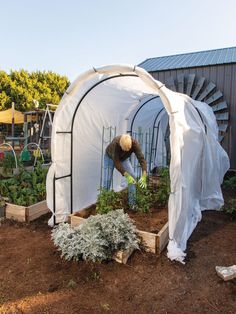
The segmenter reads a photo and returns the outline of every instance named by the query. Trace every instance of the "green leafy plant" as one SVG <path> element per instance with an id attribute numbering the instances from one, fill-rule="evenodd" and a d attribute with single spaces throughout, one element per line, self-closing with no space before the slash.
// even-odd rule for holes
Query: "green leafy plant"
<path id="1" fill-rule="evenodd" d="M 42 167 L 42 165 L 38 162 L 33 172 L 28 172 L 24 170 L 21 166 L 18 174 L 11 178 L 2 180 L 0 182 L 0 195 L 9 199 L 9 202 L 13 203 L 17 205 L 28 206 L 43 200 L 46 198 L 46 181 L 47 169 Z"/>
<path id="2" fill-rule="evenodd" d="M 11 176 L 12 174 L 12 169 L 16 167 L 15 158 L 13 154 L 14 153 L 8 152 L 6 153 L 5 154 L 5 155 L 3 159 L 0 163 L 0 167 L 4 168 L 3 169 L 3 173 L 1 173 L 5 176 Z"/>
<path id="3" fill-rule="evenodd" d="M 164 206 L 167 204 L 170 192 L 170 187 L 169 168 L 159 168 L 158 171 L 158 175 L 156 178 L 156 184 L 154 185 L 148 184 L 148 187 L 146 189 L 142 188 L 137 185 L 136 192 L 136 204 L 135 209 L 136 211 L 145 213 L 149 212 L 150 208 L 154 206 Z M 127 189 L 120 192 L 116 192 L 112 190 L 101 189 L 97 199 L 96 208 L 97 213 L 104 214 L 109 212 L 115 209 L 121 208 L 128 209 L 128 193 Z"/>
<path id="4" fill-rule="evenodd" d="M 98 281 L 100 278 L 100 272 L 96 271 L 91 271 L 86 278 L 87 281 Z"/>
<path id="5" fill-rule="evenodd" d="M 119 209 L 103 215 L 90 216 L 83 224 L 73 228 L 68 223 L 61 223 L 52 230 L 52 239 L 54 243 L 62 253 L 61 252 L 61 257 L 63 257 L 67 260 L 81 260 L 102 261 L 111 258 L 114 253 L 119 250 L 138 249 L 139 247 L 139 241 L 136 233 L 136 229 L 128 215 L 124 213 L 122 209 Z"/>
<path id="6" fill-rule="evenodd" d="M 147 213 L 148 213 L 150 209 L 152 204 L 153 204 L 153 194 L 151 190 L 149 188 L 145 189 L 138 187 L 137 186 L 136 197 L 136 210 L 140 212 Z"/>
<path id="7" fill-rule="evenodd" d="M 150 184 L 149 182 L 147 189 L 143 189 L 139 187 L 137 189 L 137 194 L 136 198 L 137 208 L 138 211 L 146 213 L 149 212 L 150 208 L 154 206 L 163 206 L 167 204 L 170 192 L 170 186 L 169 169 L 167 168 L 159 168 L 158 170 L 158 174 L 155 179 L 156 183 L 154 184 Z"/>
<path id="8" fill-rule="evenodd" d="M 159 168 L 158 171 L 158 182 L 157 187 L 158 188 L 154 189 L 153 196 L 154 201 L 159 205 L 163 206 L 167 204 L 169 198 L 170 190 L 170 182 L 169 169 L 167 168 Z"/>
<path id="9" fill-rule="evenodd" d="M 70 279 L 67 285 L 68 288 L 75 289 L 77 286 L 76 280 L 75 282 L 73 279 Z"/>
<path id="10" fill-rule="evenodd" d="M 46 164 L 51 162 L 51 152 L 50 154 L 49 150 L 45 150 L 43 154 L 44 158 L 44 163 Z"/>
<path id="11" fill-rule="evenodd" d="M 228 214 L 236 214 L 236 199 L 230 199 L 223 207 L 222 209 L 224 209 L 222 210 Z"/>
<path id="12" fill-rule="evenodd" d="M 119 209 L 119 208 L 123 207 L 123 201 L 120 193 L 118 193 L 113 190 L 101 189 L 97 199 L 96 209 L 97 213 L 101 214 L 105 214 L 115 209 Z"/>
<path id="13" fill-rule="evenodd" d="M 236 186 L 236 175 L 235 175 L 231 177 L 225 180 L 224 179 L 223 186 L 225 188 L 235 188 Z"/>

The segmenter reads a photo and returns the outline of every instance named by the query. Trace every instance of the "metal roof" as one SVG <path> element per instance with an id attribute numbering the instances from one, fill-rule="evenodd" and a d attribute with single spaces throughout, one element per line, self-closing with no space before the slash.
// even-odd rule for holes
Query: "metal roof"
<path id="1" fill-rule="evenodd" d="M 229 47 L 231 48 L 226 48 L 204 51 L 173 55 L 169 56 L 165 56 L 147 59 L 139 64 L 139 66 L 149 72 L 166 70 L 175 69 L 195 67 L 232 63 L 236 63 L 236 47 Z"/>

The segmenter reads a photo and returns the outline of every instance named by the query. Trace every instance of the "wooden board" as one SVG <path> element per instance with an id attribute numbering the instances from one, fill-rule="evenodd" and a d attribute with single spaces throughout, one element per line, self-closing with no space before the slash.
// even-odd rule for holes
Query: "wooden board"
<path id="1" fill-rule="evenodd" d="M 156 253 L 157 249 L 157 234 L 152 233 L 144 231 L 138 230 L 138 234 L 141 240 L 141 245 L 145 251 L 149 252 Z"/>
<path id="2" fill-rule="evenodd" d="M 11 219 L 22 222 L 29 222 L 36 219 L 50 211 L 47 207 L 46 200 L 45 200 L 27 207 L 25 206 L 21 206 L 9 203 L 6 203 L 5 214 L 6 218 Z"/>
<path id="3" fill-rule="evenodd" d="M 128 250 L 122 251 L 118 251 L 113 255 L 112 259 L 113 259 L 117 262 L 119 263 L 126 264 L 129 258 L 132 254 L 134 250 L 135 249 L 130 249 Z"/>
<path id="4" fill-rule="evenodd" d="M 41 216 L 49 212 L 49 210 L 47 206 L 46 200 L 39 202 L 28 207 L 27 208 L 26 214 L 27 216 L 27 222 L 29 222 L 36 219 Z"/>
<path id="5" fill-rule="evenodd" d="M 26 207 L 13 204 L 9 203 L 6 203 L 5 214 L 7 219 L 11 219 L 16 220 L 22 222 L 26 222 Z"/>
<path id="6" fill-rule="evenodd" d="M 84 218 L 77 216 L 73 215 L 75 214 L 71 214 L 70 217 L 70 223 L 72 227 L 74 227 L 81 224 L 81 223 L 85 222 L 85 218 Z"/>
<path id="7" fill-rule="evenodd" d="M 156 247 L 159 253 L 160 253 L 164 250 L 167 245 L 169 238 L 169 223 L 167 222 L 162 228 L 157 235 L 157 245 Z"/>

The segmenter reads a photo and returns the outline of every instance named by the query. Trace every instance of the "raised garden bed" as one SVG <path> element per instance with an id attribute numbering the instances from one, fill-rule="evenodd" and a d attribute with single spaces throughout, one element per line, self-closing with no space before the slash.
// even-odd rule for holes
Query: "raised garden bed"
<path id="1" fill-rule="evenodd" d="M 134 220 L 135 225 L 136 225 L 138 230 L 138 234 L 141 239 L 141 244 L 146 251 L 151 252 L 157 254 L 161 253 L 165 248 L 167 244 L 168 240 L 168 220 L 167 209 L 164 208 L 160 210 L 151 209 L 150 213 L 140 213 L 132 212 L 128 211 L 130 218 Z M 71 226 L 75 226 L 81 224 L 87 218 L 91 215 L 95 214 L 96 205 L 92 205 L 80 211 L 70 215 L 69 219 Z"/>
<path id="2" fill-rule="evenodd" d="M 37 164 L 33 172 L 27 172 L 24 168 L 20 167 L 18 174 L 10 178 L 1 180 L 0 183 L 0 195 L 5 202 L 5 217 L 11 219 L 18 221 L 25 222 L 29 222 L 45 214 L 49 211 L 47 207 L 45 199 L 46 197 L 46 179 L 47 169 L 44 169 L 41 164 Z"/>
<path id="3" fill-rule="evenodd" d="M 90 206 L 80 210 L 69 217 L 69 221 L 72 227 L 83 224 L 89 216 L 99 214 L 101 215 L 106 214 L 115 210 L 122 209 L 129 217 L 133 222 L 137 229 L 137 232 L 140 239 L 140 247 L 149 252 L 156 254 L 161 253 L 167 245 L 169 232 L 168 225 L 168 218 L 167 203 L 169 195 L 169 175 L 167 168 L 157 170 L 159 171 L 157 175 L 154 174 L 149 176 L 148 184 L 145 190 L 138 185 L 136 187 L 136 202 L 133 210 L 129 209 L 128 188 L 121 190 L 123 191 L 116 192 L 113 190 L 101 189 L 97 198 L 96 204 Z M 119 252 L 112 257 L 117 261 L 125 264 L 132 252 L 128 251 L 126 252 Z"/>
<path id="4" fill-rule="evenodd" d="M 9 203 L 6 203 L 5 212 L 5 217 L 9 219 L 11 219 L 22 222 L 26 222 L 28 223 L 49 212 L 49 210 L 47 206 L 46 200 L 45 200 L 29 206 L 22 206 Z"/>

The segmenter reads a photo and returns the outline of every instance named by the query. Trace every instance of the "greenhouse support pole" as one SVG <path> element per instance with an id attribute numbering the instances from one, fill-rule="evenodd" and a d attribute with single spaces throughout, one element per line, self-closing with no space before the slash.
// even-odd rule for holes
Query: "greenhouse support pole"
<path id="1" fill-rule="evenodd" d="M 28 143 L 28 131 L 27 118 L 27 114 L 24 114 L 24 123 L 23 127 L 24 139 L 24 145 L 25 147 Z"/>
<path id="2" fill-rule="evenodd" d="M 15 109 L 14 111 L 15 105 L 13 101 L 12 103 L 12 122 L 11 131 L 12 135 L 11 133 L 12 137 L 12 146 L 14 149 L 14 138 L 13 140 L 14 136 L 14 113 Z"/>
<path id="3" fill-rule="evenodd" d="M 101 161 L 101 165 L 100 180 L 100 189 L 102 189 L 102 183 L 103 173 L 103 169 L 104 165 L 103 167 L 104 151 L 103 153 L 104 147 L 104 141 L 103 143 L 104 139 L 104 127 L 103 125 L 102 136 L 102 148 Z"/>
<path id="4" fill-rule="evenodd" d="M 71 160 L 70 168 L 71 178 L 70 186 L 71 198 L 71 213 L 73 213 L 73 130 L 75 117 L 80 106 L 80 105 L 86 96 L 97 86 L 108 80 L 121 77 L 138 77 L 138 75 L 136 74 L 120 74 L 109 77 L 108 77 L 96 83 L 87 90 L 81 98 L 77 105 L 73 114 L 71 125 L 71 152 L 70 156 Z"/>

